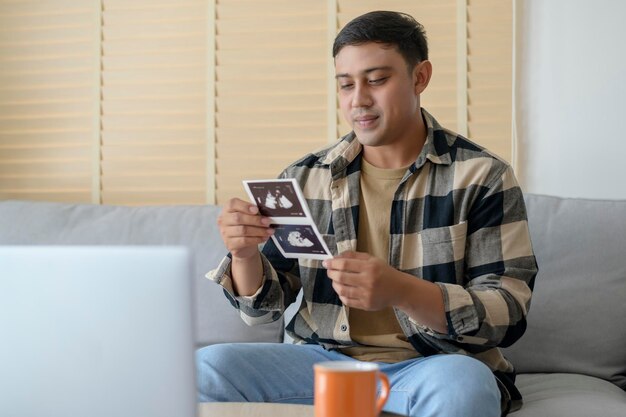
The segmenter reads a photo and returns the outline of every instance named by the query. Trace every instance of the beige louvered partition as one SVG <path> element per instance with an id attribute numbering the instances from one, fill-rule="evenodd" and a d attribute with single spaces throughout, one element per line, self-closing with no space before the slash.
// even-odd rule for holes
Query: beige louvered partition
<path id="1" fill-rule="evenodd" d="M 241 179 L 274 178 L 286 165 L 306 153 L 331 142 L 350 130 L 338 112 L 331 47 L 335 34 L 350 20 L 361 13 L 382 8 L 410 13 L 426 27 L 435 73 L 421 103 L 447 127 L 463 133 L 509 160 L 511 156 L 511 3 L 497 0 L 260 0 L 0 0 L 0 199 L 26 199 L 132 205 L 224 203 L 229 197 L 244 197 Z"/>
<path id="2" fill-rule="evenodd" d="M 512 69 L 512 2 L 497 0 L 469 0 L 467 8 L 468 19 L 467 23 L 468 31 L 468 129 L 470 137 L 508 161 L 511 161 Z"/>
<path id="3" fill-rule="evenodd" d="M 264 1 L 218 0 L 216 10 L 216 160 L 217 202 L 222 203 L 230 197 L 238 196 L 246 199 L 241 179 L 275 178 L 285 166 L 309 151 L 327 143 L 326 127 L 327 83 L 327 26 L 326 3 L 318 1 L 295 0 Z"/>
<path id="4" fill-rule="evenodd" d="M 99 96 L 98 82 L 99 50 L 99 3 L 86 1 L 50 0 L 46 1 L 0 2 L 0 199 L 21 199 L 88 202 L 92 200 L 93 152 L 97 145 Z"/>
<path id="5" fill-rule="evenodd" d="M 207 60 L 207 6 L 205 1 L 193 0 L 170 1 L 166 0 L 103 0 L 102 84 L 102 202 L 110 204 L 202 204 L 206 199 Z"/>

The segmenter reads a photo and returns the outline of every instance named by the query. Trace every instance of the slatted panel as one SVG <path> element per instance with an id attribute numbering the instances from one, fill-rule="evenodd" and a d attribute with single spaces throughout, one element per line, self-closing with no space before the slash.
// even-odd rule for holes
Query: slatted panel
<path id="1" fill-rule="evenodd" d="M 174 2 L 167 0 L 103 0 L 102 145 L 102 203 L 135 205 L 152 204 L 201 204 L 206 202 L 206 156 L 207 100 L 207 3 L 199 0 L 183 0 Z"/>
<path id="2" fill-rule="evenodd" d="M 468 130 L 471 137 L 505 159 L 511 161 L 511 113 L 512 100 L 511 96 L 512 70 L 512 5 L 510 1 L 490 0 L 470 0 L 468 6 Z"/>
<path id="3" fill-rule="evenodd" d="M 457 75 L 456 26 L 456 0 L 390 0 L 383 3 L 376 0 L 338 0 L 338 30 L 352 19 L 367 12 L 381 9 L 408 13 L 425 27 L 429 45 L 429 58 L 433 65 L 433 76 L 429 86 L 422 96 L 422 106 L 428 110 L 445 126 L 454 130 L 457 126 Z M 340 121 L 339 134 L 344 134 L 352 130 L 340 115 Z"/>
<path id="4" fill-rule="evenodd" d="M 310 151 L 327 143 L 326 132 L 327 78 L 326 57 L 330 52 L 327 45 L 326 3 L 321 1 L 295 0 L 270 0 L 266 1 L 218 0 L 216 6 L 216 158 L 217 203 L 221 204 L 231 197 L 246 198 L 241 182 L 242 179 L 274 178 L 287 165 Z"/>
<path id="5" fill-rule="evenodd" d="M 204 203 L 215 185 L 206 183 L 207 169 L 215 157 L 218 204 L 231 196 L 243 196 L 240 179 L 274 177 L 287 163 L 328 142 L 327 132 L 328 82 L 334 75 L 326 65 L 329 53 L 326 2 L 282 0 L 217 0 L 215 16 L 209 15 L 207 1 L 91 0 L 27 0 L 0 2 L 0 197 L 65 201 L 90 201 L 98 170 L 102 171 L 102 202 L 114 204 Z M 468 112 L 470 136 L 508 159 L 510 155 L 511 4 L 495 0 L 468 0 Z M 426 26 L 434 69 L 433 79 L 421 102 L 447 127 L 457 128 L 457 59 L 456 0 L 389 0 L 382 5 L 376 0 L 340 0 L 337 4 L 337 26 L 329 30 L 335 32 L 356 15 L 381 8 L 406 11 Z M 207 136 L 215 129 L 216 155 L 207 155 Z M 94 156 L 100 151 L 93 146 L 102 135 L 100 167 Z M 216 59 L 215 80 L 206 76 L 214 71 L 206 65 Z M 350 131 L 337 111 L 341 123 L 338 135 Z M 215 43 L 216 55 L 208 56 L 209 43 Z M 215 40 L 208 29 L 216 18 Z M 208 114 L 214 102 L 216 114 Z"/>
<path id="6" fill-rule="evenodd" d="M 98 18 L 99 2 L 93 1 L 48 0 L 38 1 L 0 2 L 0 199 L 23 199 L 57 201 L 91 202 L 92 146 L 98 130 L 96 124 L 98 97 Z"/>

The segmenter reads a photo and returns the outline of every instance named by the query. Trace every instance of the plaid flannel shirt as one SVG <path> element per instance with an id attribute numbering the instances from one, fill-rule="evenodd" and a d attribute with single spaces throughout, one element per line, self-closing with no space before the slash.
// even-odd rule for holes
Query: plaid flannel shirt
<path id="1" fill-rule="evenodd" d="M 448 332 L 439 333 L 417 322 L 401 310 L 394 309 L 401 327 L 416 351 L 425 356 L 441 353 L 453 353 L 470 355 L 486 363 L 496 375 L 503 395 L 503 410 L 521 405 L 521 397 L 514 386 L 514 368 L 497 347 L 511 346 L 524 332 L 537 266 L 531 245 L 523 196 L 510 166 L 483 148 L 440 126 L 430 114 L 422 110 L 428 131 L 424 147 L 414 163 L 409 167 L 395 192 L 389 228 L 390 242 L 388 263 L 398 270 L 438 284 L 443 294 Z M 226 296 L 239 311 L 244 321 L 251 325 L 278 320 L 302 288 L 303 299 L 298 312 L 287 326 L 287 332 L 298 343 L 317 343 L 328 349 L 356 345 L 351 340 L 347 310 L 339 299 L 319 260 L 284 258 L 270 239 L 262 249 L 263 283 L 257 293 L 249 297 L 236 296 L 231 285 L 229 255 L 207 276 L 224 287 Z M 279 177 L 298 179 L 316 224 L 334 255 L 350 250 L 356 250 L 362 146 L 351 132 L 335 144 L 308 155 L 286 168 Z"/>

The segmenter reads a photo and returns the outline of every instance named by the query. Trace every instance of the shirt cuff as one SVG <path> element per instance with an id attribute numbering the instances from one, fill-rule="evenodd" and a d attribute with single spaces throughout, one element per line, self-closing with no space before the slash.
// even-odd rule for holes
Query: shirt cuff
<path id="1" fill-rule="evenodd" d="M 235 295 L 235 291 L 233 285 L 231 268 L 232 260 L 230 257 L 226 256 L 215 269 L 208 272 L 205 277 L 223 287 L 226 292 L 234 299 L 248 306 L 252 306 L 262 290 L 266 278 L 264 276 L 258 290 L 253 295 L 247 296 L 243 296 Z"/>
<path id="2" fill-rule="evenodd" d="M 473 332 L 479 328 L 479 323 L 478 316 L 474 302 L 469 292 L 460 285 L 443 283 L 435 283 L 441 288 L 443 296 L 448 331 L 451 336 L 456 336 Z"/>

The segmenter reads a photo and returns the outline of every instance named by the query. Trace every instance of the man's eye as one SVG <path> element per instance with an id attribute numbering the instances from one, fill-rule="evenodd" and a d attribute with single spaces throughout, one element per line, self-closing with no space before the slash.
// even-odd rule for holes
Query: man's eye
<path id="1" fill-rule="evenodd" d="M 389 77 L 382 77 L 384 78 L 380 78 L 367 81 L 371 84 L 376 85 L 384 83 L 388 78 Z"/>
<path id="2" fill-rule="evenodd" d="M 342 90 L 347 90 L 353 87 L 353 84 L 349 83 L 351 84 L 341 84 L 340 87 Z"/>

